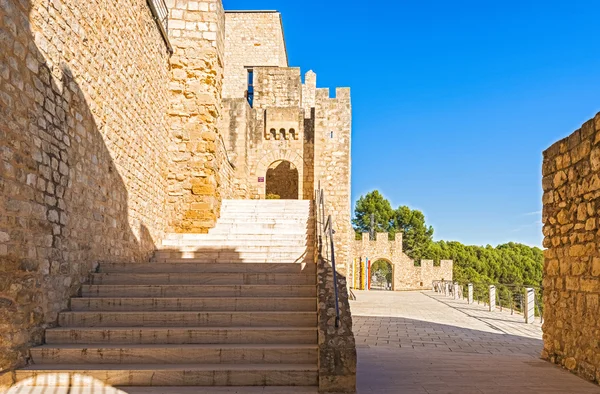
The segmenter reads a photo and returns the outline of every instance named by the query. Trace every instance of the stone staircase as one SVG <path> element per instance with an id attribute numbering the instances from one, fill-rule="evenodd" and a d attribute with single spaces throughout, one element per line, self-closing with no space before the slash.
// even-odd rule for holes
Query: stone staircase
<path id="1" fill-rule="evenodd" d="M 83 286 L 81 296 L 71 300 L 71 310 L 59 314 L 59 327 L 46 330 L 46 345 L 31 349 L 32 365 L 16 372 L 17 379 L 33 386 L 87 386 L 92 378 L 113 386 L 316 386 L 318 381 L 317 305 L 312 223 L 310 201 L 274 200 L 228 200 L 223 202 L 222 215 L 217 224 L 208 234 L 169 234 L 151 263 L 139 264 L 103 263 L 91 277 L 90 284 Z"/>

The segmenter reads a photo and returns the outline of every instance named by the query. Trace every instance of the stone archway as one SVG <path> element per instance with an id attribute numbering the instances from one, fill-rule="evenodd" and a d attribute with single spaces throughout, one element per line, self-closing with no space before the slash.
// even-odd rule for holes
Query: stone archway
<path id="1" fill-rule="evenodd" d="M 267 168 L 266 175 L 266 198 L 291 199 L 299 199 L 299 176 L 298 169 L 291 162 L 284 160 L 279 160 L 274 162 Z"/>
<path id="2" fill-rule="evenodd" d="M 267 171 L 275 162 L 286 161 L 290 162 L 298 170 L 298 183 L 299 199 L 310 199 L 314 198 L 313 194 L 314 192 L 312 182 L 312 178 L 308 180 L 304 179 L 304 172 L 306 165 L 302 156 L 295 152 L 290 150 L 275 149 L 266 153 L 258 162 L 251 172 L 251 176 L 256 180 L 257 178 L 259 182 L 254 183 L 256 189 L 255 198 L 266 199 L 266 179 Z M 310 189 L 310 194 L 305 190 L 305 186 Z"/>
<path id="3" fill-rule="evenodd" d="M 371 290 L 385 290 L 390 291 L 394 290 L 393 282 L 394 280 L 394 264 L 387 259 L 383 258 L 373 259 L 374 262 L 371 265 Z"/>

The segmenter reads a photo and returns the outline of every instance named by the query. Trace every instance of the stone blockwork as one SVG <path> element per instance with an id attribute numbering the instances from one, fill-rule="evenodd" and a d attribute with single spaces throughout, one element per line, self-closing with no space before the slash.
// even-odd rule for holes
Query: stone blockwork
<path id="1" fill-rule="evenodd" d="M 352 317 L 350 309 L 348 289 L 346 278 L 338 273 L 337 280 L 339 313 L 340 317 L 338 326 L 336 328 L 336 303 L 332 265 L 325 259 L 319 257 L 317 266 L 318 315 L 319 365 L 319 392 L 352 393 L 356 392 L 356 377 L 357 357 L 355 340 L 352 328 Z"/>
<path id="2" fill-rule="evenodd" d="M 329 89 L 322 89 L 316 88 L 314 119 L 314 169 L 313 178 L 315 183 L 320 185 L 326 192 L 326 209 L 331 214 L 334 228 L 336 232 L 335 240 L 338 263 L 338 270 L 346 276 L 351 262 L 352 244 L 354 233 L 351 223 L 351 112 L 350 88 L 336 88 L 336 98 L 330 98 Z"/>
<path id="3" fill-rule="evenodd" d="M 544 152 L 543 169 L 543 211 L 545 259 L 544 270 L 544 343 L 543 358 L 558 364 L 596 383 L 600 382 L 600 291 L 600 238 L 598 212 L 600 208 L 600 113 L 570 136 L 554 144 Z"/>
<path id="4" fill-rule="evenodd" d="M 267 177 L 282 185 L 284 197 L 311 200 L 319 183 L 327 191 L 326 209 L 333 215 L 339 271 L 344 274 L 349 263 L 352 232 L 350 221 L 350 153 L 351 109 L 349 88 L 337 89 L 333 99 L 327 89 L 317 89 L 315 73 L 308 71 L 303 85 L 300 69 L 289 67 L 279 12 L 224 12 L 221 0 L 168 0 L 168 38 L 163 36 L 146 0 L 0 0 L 0 277 L 0 373 L 26 363 L 29 346 L 42 343 L 44 328 L 56 324 L 57 315 L 101 262 L 146 262 L 167 232 L 204 233 L 216 223 L 222 199 L 265 198 Z M 281 163 L 288 174 L 266 173 Z"/>
<path id="5" fill-rule="evenodd" d="M 384 260 L 392 265 L 392 290 L 398 291 L 403 290 L 415 290 L 430 289 L 433 281 L 440 280 L 453 281 L 453 260 L 441 260 L 439 266 L 434 266 L 433 260 L 421 260 L 420 266 L 416 266 L 413 260 L 403 252 L 403 242 L 402 233 L 397 233 L 394 240 L 390 242 L 388 232 L 376 233 L 376 239 L 371 241 L 369 233 L 362 233 L 362 240 L 353 240 L 353 259 L 349 275 L 350 287 L 359 288 L 360 264 L 366 264 L 367 259 L 373 263 L 379 260 Z"/>
<path id="6" fill-rule="evenodd" d="M 281 13 L 274 11 L 226 11 L 225 37 L 226 41 L 225 56 L 225 72 L 227 76 L 223 89 L 223 98 L 235 98 L 244 97 L 247 89 L 247 68 L 271 66 L 278 67 L 288 67 L 288 60 L 282 25 Z"/>
<path id="7" fill-rule="evenodd" d="M 74 294 L 96 264 L 102 261 L 124 262 L 147 261 L 164 234 L 168 157 L 165 149 L 169 140 L 166 118 L 169 74 L 167 48 L 145 0 L 54 0 L 0 0 L 0 162 L 0 373 L 25 362 L 29 346 L 41 343 L 44 328 L 55 323 L 59 311 L 67 308 L 69 296 Z"/>
<path id="8" fill-rule="evenodd" d="M 228 158 L 224 143 L 217 126 L 221 111 L 221 97 L 224 67 L 223 61 L 224 41 L 224 11 L 220 0 L 193 1 L 169 0 L 167 4 L 169 11 L 169 35 L 174 52 L 170 60 L 171 70 L 169 120 L 171 143 L 169 149 L 171 163 L 168 176 L 170 217 L 169 230 L 175 232 L 205 233 L 213 226 L 218 218 L 221 199 L 233 197 L 233 184 L 234 170 Z"/>
<path id="9" fill-rule="evenodd" d="M 268 187 L 268 170 L 283 160 L 298 171 L 297 198 L 312 199 L 316 188 L 320 185 L 327 192 L 326 207 L 331 214 L 337 234 L 335 238 L 339 272 L 345 274 L 350 263 L 353 232 L 350 221 L 351 210 L 350 179 L 351 110 L 350 89 L 338 87 L 332 99 L 329 89 L 318 89 L 316 74 L 310 70 L 305 76 L 303 85 L 300 69 L 288 66 L 280 14 L 275 12 L 226 12 L 225 73 L 223 85 L 223 115 L 219 127 L 223 132 L 225 143 L 235 166 L 235 195 L 239 198 L 265 198 Z M 295 180 L 286 183 L 296 185 Z"/>

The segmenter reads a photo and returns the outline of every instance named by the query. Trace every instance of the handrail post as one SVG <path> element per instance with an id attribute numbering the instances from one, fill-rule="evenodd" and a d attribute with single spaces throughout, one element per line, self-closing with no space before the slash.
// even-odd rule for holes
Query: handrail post
<path id="1" fill-rule="evenodd" d="M 468 285 L 468 304 L 473 304 L 473 285 L 474 284 L 470 283 Z"/>
<path id="2" fill-rule="evenodd" d="M 526 291 L 525 296 L 524 314 L 526 323 L 529 324 L 533 323 L 535 314 L 534 312 L 535 308 L 535 290 L 529 287 L 524 290 Z"/>

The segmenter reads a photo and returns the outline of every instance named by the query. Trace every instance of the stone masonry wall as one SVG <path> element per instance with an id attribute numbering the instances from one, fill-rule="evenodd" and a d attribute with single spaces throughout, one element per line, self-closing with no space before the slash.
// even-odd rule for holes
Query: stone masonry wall
<path id="1" fill-rule="evenodd" d="M 369 233 L 362 233 L 362 240 L 355 240 L 353 243 L 353 255 L 352 269 L 349 275 L 351 286 L 352 288 L 356 283 L 358 278 L 360 266 L 360 261 L 365 262 L 367 258 L 373 263 L 379 260 L 385 260 L 391 264 L 393 272 L 392 290 L 398 291 L 403 290 L 417 290 L 430 288 L 433 281 L 440 280 L 452 281 L 453 277 L 453 260 L 441 260 L 439 266 L 434 266 L 433 260 L 422 260 L 419 266 L 415 266 L 414 261 L 402 251 L 402 233 L 397 233 L 393 241 L 388 241 L 388 233 L 382 233 L 377 233 L 375 241 L 370 239 Z"/>
<path id="2" fill-rule="evenodd" d="M 288 67 L 288 62 L 280 12 L 271 11 L 246 11 L 242 12 L 228 11 L 225 15 L 225 38 L 226 42 L 225 57 L 225 71 L 226 77 L 223 88 L 223 98 L 238 98 L 245 97 L 248 79 L 246 67 L 264 67 L 268 66 L 283 67 Z"/>
<path id="3" fill-rule="evenodd" d="M 221 96 L 223 79 L 224 25 L 224 12 L 220 0 L 193 1 L 189 0 L 168 0 L 169 14 L 169 34 L 174 53 L 171 59 L 170 105 L 168 111 L 171 134 L 169 175 L 168 173 L 169 232 L 205 233 L 215 224 L 220 212 L 220 203 L 223 198 L 231 198 L 234 194 L 234 170 L 229 162 L 223 138 L 217 127 L 221 111 Z"/>
<path id="4" fill-rule="evenodd" d="M 600 208 L 600 113 L 570 136 L 554 144 L 543 153 L 543 226 L 545 255 L 543 287 L 544 291 L 544 347 L 542 357 L 560 365 L 591 381 L 600 382 L 600 285 L 600 238 L 598 212 Z"/>
<path id="5" fill-rule="evenodd" d="M 319 181 L 326 194 L 326 209 L 332 216 L 335 232 L 336 252 L 338 263 L 338 269 L 344 276 L 350 267 L 354 232 L 351 225 L 351 155 L 351 111 L 350 88 L 336 88 L 336 98 L 329 98 L 329 89 L 316 89 L 314 135 L 314 190 L 318 187 Z"/>
<path id="6" fill-rule="evenodd" d="M 145 0 L 20 0 L 0 0 L 0 151 L 0 373 L 25 363 L 29 346 L 42 343 L 43 329 L 56 323 L 58 311 L 68 308 L 68 300 L 87 279 L 89 272 L 101 261 L 128 262 L 146 262 L 165 232 L 161 222 L 165 216 L 168 134 L 165 115 L 168 104 L 168 56 L 166 46 Z"/>

